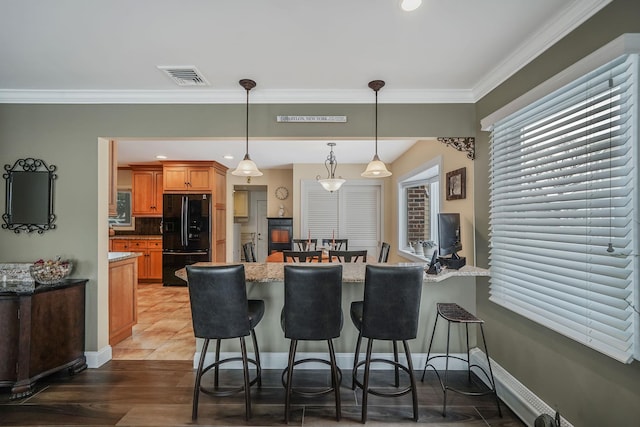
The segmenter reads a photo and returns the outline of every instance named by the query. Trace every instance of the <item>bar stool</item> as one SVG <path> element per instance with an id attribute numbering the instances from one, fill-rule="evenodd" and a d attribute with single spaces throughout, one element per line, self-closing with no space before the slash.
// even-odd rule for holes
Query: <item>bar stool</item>
<path id="1" fill-rule="evenodd" d="M 250 387 L 257 382 L 261 387 L 261 369 L 258 345 L 254 329 L 264 315 L 265 305 L 263 300 L 247 300 L 244 265 L 223 265 L 202 267 L 186 266 L 193 327 L 195 336 L 204 340 L 195 380 L 192 414 L 192 420 L 197 419 L 198 404 L 200 392 L 216 396 L 228 396 L 241 391 L 245 392 L 245 419 L 250 420 L 251 413 Z M 244 378 L 243 386 L 233 390 L 219 390 L 219 365 L 233 361 L 242 361 Z M 220 347 L 221 339 L 239 338 L 241 346 L 241 357 L 220 358 Z M 216 339 L 215 362 L 204 368 L 204 363 L 210 339 Z M 206 388 L 201 385 L 202 376 L 213 368 L 214 370 L 214 388 Z M 255 355 L 255 360 L 248 358 L 244 336 L 252 336 Z M 250 381 L 248 363 L 254 364 L 257 376 Z"/>
<path id="2" fill-rule="evenodd" d="M 342 374 L 337 366 L 332 338 L 339 338 L 343 323 L 343 318 L 341 305 L 342 293 L 342 265 L 320 266 L 284 265 L 284 284 L 285 288 L 284 305 L 281 315 L 281 324 L 286 338 L 291 339 L 289 354 L 288 365 L 282 374 L 282 384 L 286 388 L 285 407 L 285 422 L 289 423 L 290 403 L 292 393 L 306 397 L 313 397 L 334 392 L 335 397 L 336 419 L 340 422 L 341 415 L 340 386 Z M 331 387 L 313 391 L 296 390 L 292 387 L 294 367 L 306 362 L 317 362 L 329 365 L 331 370 Z M 314 358 L 295 360 L 298 341 L 308 341 L 326 340 L 328 345 L 329 360 Z"/>
<path id="3" fill-rule="evenodd" d="M 502 414 L 497 394 L 488 351 L 483 328 L 484 321 L 469 312 L 457 304 L 453 303 L 437 303 L 437 314 L 428 350 L 427 357 L 421 380 L 423 383 L 427 367 L 431 367 L 435 372 L 437 376 L 444 394 L 444 398 L 442 415 L 446 417 L 447 390 L 450 390 L 457 393 L 472 396 L 477 396 L 494 394 L 500 418 Z M 491 385 L 491 388 L 487 391 L 463 391 L 450 386 L 448 383 L 449 358 L 454 358 L 467 363 L 468 381 L 471 382 L 471 368 L 476 367 L 483 373 Z M 470 363 L 469 328 L 469 324 L 479 324 L 488 365 L 489 373 L 487 373 L 480 365 Z M 450 332 L 452 323 L 465 324 L 466 334 L 467 358 L 449 355 L 450 345 Z M 439 316 L 447 321 L 447 334 L 446 355 L 440 355 L 430 356 L 431 349 Z M 440 358 L 445 358 L 445 366 L 444 381 L 441 377 L 438 371 L 430 361 Z"/>
<path id="4" fill-rule="evenodd" d="M 361 422 L 365 424 L 367 417 L 368 394 L 384 397 L 397 397 L 411 392 L 413 400 L 413 419 L 418 422 L 418 408 L 417 393 L 410 350 L 407 340 L 416 338 L 418 326 L 421 294 L 424 270 L 422 266 L 367 265 L 365 272 L 364 301 L 352 302 L 350 312 L 352 320 L 359 332 L 354 358 L 352 389 L 358 387 L 363 390 Z M 408 374 L 410 383 L 408 387 L 392 392 L 384 392 L 378 389 L 371 389 L 369 385 L 371 363 L 386 363 L 394 366 L 395 374 L 395 387 L 399 388 L 399 370 L 401 369 Z M 374 340 L 385 340 L 393 342 L 394 360 L 372 358 L 372 348 Z M 398 361 L 397 341 L 402 341 L 408 365 L 403 365 Z M 368 338 L 365 361 L 358 361 L 362 337 Z M 362 382 L 357 379 L 358 368 L 364 365 L 364 377 Z"/>

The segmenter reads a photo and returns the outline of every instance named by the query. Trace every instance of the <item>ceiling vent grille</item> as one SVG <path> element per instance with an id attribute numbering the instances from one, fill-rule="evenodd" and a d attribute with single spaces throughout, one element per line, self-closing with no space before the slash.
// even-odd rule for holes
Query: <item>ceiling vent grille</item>
<path id="1" fill-rule="evenodd" d="M 195 66 L 158 66 L 157 68 L 164 72 L 179 86 L 209 86 L 209 82 L 202 76 Z"/>

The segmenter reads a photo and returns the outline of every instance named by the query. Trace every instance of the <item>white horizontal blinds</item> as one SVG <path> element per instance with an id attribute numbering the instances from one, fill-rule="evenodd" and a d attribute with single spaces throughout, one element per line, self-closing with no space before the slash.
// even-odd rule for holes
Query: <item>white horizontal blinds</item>
<path id="1" fill-rule="evenodd" d="M 495 124 L 491 137 L 490 158 L 490 229 L 491 239 L 490 262 L 491 271 L 490 300 L 508 308 L 627 364 L 634 356 L 634 313 L 632 308 L 637 271 L 634 258 L 636 227 L 633 220 L 637 206 L 637 197 L 634 191 L 637 159 L 634 150 L 638 121 L 636 110 L 638 61 L 635 55 L 622 57 Z M 606 252 L 610 241 L 615 252 Z"/>
<path id="2" fill-rule="evenodd" d="M 310 232 L 311 238 L 317 238 L 319 246 L 322 238 L 331 238 L 334 230 L 337 238 L 340 232 L 338 217 L 339 209 L 339 193 L 335 192 L 331 193 L 325 190 L 320 184 L 314 183 L 305 187 L 305 197 L 306 203 L 304 207 L 303 215 L 307 218 L 302 222 L 308 226 L 301 232 L 301 238 L 307 238 Z"/>
<path id="3" fill-rule="evenodd" d="M 375 255 L 380 237 L 381 228 L 380 219 L 380 208 L 381 204 L 380 199 L 380 186 L 376 185 L 349 185 L 340 190 L 343 202 L 342 204 L 344 213 L 341 217 L 341 223 L 340 230 L 343 231 L 341 237 L 349 238 L 348 250 L 369 250 L 368 255 Z"/>

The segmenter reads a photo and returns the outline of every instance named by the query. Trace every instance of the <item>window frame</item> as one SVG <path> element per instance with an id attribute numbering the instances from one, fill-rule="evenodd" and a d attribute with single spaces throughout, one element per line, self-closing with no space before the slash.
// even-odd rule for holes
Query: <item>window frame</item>
<path id="1" fill-rule="evenodd" d="M 437 215 L 440 211 L 440 207 L 442 204 L 442 184 L 443 156 L 439 156 L 427 161 L 400 177 L 397 182 L 397 191 L 398 197 L 397 202 L 398 226 L 397 231 L 398 245 L 397 252 L 400 256 L 420 262 L 429 262 L 433 251 L 437 249 Z M 431 193 L 430 196 L 431 201 L 430 210 L 430 230 L 431 240 L 436 243 L 435 247 L 429 249 L 423 256 L 419 256 L 409 249 L 407 226 L 407 189 L 422 184 L 429 184 Z"/>

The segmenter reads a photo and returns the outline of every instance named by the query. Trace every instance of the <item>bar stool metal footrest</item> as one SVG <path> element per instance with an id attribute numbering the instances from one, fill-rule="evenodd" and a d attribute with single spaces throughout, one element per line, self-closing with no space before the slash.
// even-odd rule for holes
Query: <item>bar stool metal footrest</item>
<path id="1" fill-rule="evenodd" d="M 484 321 L 469 312 L 457 304 L 453 303 L 437 303 L 437 314 L 427 354 L 427 358 L 421 380 L 423 383 L 425 377 L 426 371 L 429 367 L 434 370 L 444 394 L 444 398 L 442 415 L 446 417 L 447 391 L 452 391 L 461 394 L 471 396 L 480 396 L 492 394 L 495 396 L 496 403 L 499 414 L 502 418 L 502 414 L 491 367 L 489 354 L 485 338 L 483 327 Z M 459 359 L 467 364 L 468 381 L 471 383 L 471 376 L 472 368 L 477 368 L 485 377 L 491 386 L 487 391 L 477 391 L 461 390 L 448 385 L 449 359 Z M 469 328 L 469 324 L 475 324 L 479 325 L 487 359 L 488 372 L 481 366 L 470 362 Z M 449 354 L 450 348 L 450 331 L 452 323 L 465 324 L 467 359 Z M 446 354 L 431 356 L 431 350 L 435 334 L 438 321 L 440 317 L 447 321 L 447 335 Z M 444 379 L 431 361 L 442 358 L 445 358 L 445 368 Z"/>

